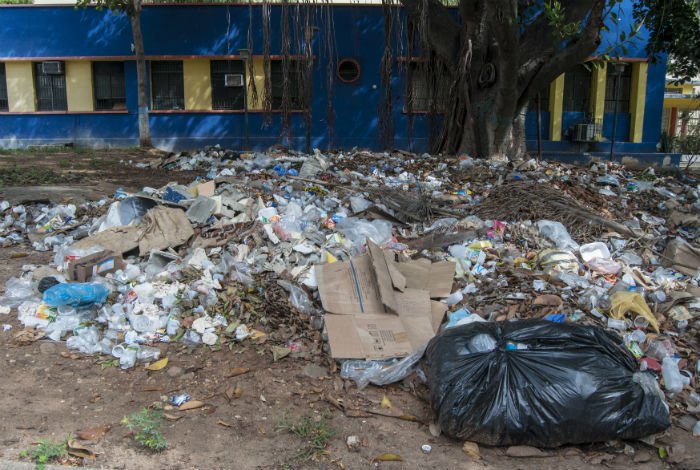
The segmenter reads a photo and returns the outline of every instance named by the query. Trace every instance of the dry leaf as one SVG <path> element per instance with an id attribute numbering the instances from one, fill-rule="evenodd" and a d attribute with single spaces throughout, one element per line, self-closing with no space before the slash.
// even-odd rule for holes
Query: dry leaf
<path id="1" fill-rule="evenodd" d="M 158 371 L 163 369 L 168 363 L 168 357 L 161 359 L 145 367 L 146 370 L 154 371 Z"/>
<path id="2" fill-rule="evenodd" d="M 381 401 L 381 407 L 384 408 L 391 408 L 392 406 L 391 402 L 386 395 L 385 393 Z"/>
<path id="3" fill-rule="evenodd" d="M 184 416 L 182 415 L 175 415 L 167 413 L 164 413 L 163 416 L 166 419 L 170 421 L 176 421 L 182 418 Z"/>
<path id="4" fill-rule="evenodd" d="M 233 396 L 235 397 L 233 398 L 240 398 L 242 395 L 242 389 L 240 385 L 241 384 L 237 384 L 234 390 Z"/>
<path id="5" fill-rule="evenodd" d="M 148 392 L 163 391 L 164 387 L 161 385 L 147 385 L 138 390 L 144 392 Z"/>
<path id="6" fill-rule="evenodd" d="M 235 395 L 235 388 L 233 387 L 229 387 L 224 393 L 228 401 L 231 401 Z"/>
<path id="7" fill-rule="evenodd" d="M 111 426 L 106 425 L 80 430 L 76 432 L 76 437 L 81 440 L 97 441 L 101 438 L 110 430 Z"/>
<path id="8" fill-rule="evenodd" d="M 373 458 L 371 462 L 384 461 L 403 461 L 403 459 L 400 455 L 396 454 L 388 453 L 384 453 Z"/>
<path id="9" fill-rule="evenodd" d="M 15 340 L 19 343 L 23 345 L 32 343 L 44 337 L 44 333 L 43 331 L 27 328 L 17 332 L 14 336 Z"/>
<path id="10" fill-rule="evenodd" d="M 286 347 L 276 346 L 272 346 L 271 349 L 273 356 L 273 361 L 275 362 L 282 359 L 287 356 L 291 353 L 291 349 Z"/>
<path id="11" fill-rule="evenodd" d="M 82 458 L 97 458 L 94 452 L 80 443 L 76 440 L 69 440 L 67 444 L 67 452 L 72 456 Z"/>
<path id="12" fill-rule="evenodd" d="M 230 428 L 232 427 L 232 425 L 221 420 L 220 420 L 216 422 L 218 424 L 225 427 Z"/>
<path id="13" fill-rule="evenodd" d="M 184 403 L 178 408 L 177 409 L 181 411 L 186 410 L 190 410 L 200 408 L 204 406 L 204 402 L 196 400 L 191 400 Z"/>
<path id="14" fill-rule="evenodd" d="M 479 460 L 481 459 L 479 447 L 477 443 L 469 441 L 466 441 L 463 446 L 463 450 L 465 454 L 466 454 L 470 457 L 475 460 Z"/>
<path id="15" fill-rule="evenodd" d="M 250 371 L 250 369 L 248 368 L 237 367 L 237 368 L 230 369 L 232 370 L 225 377 L 230 378 L 238 376 L 246 373 Z"/>

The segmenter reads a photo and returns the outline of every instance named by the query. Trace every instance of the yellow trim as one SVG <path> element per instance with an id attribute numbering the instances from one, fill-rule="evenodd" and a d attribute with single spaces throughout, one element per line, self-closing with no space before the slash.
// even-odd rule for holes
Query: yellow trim
<path id="1" fill-rule="evenodd" d="M 632 77 L 630 103 L 631 120 L 630 131 L 630 141 L 637 143 L 642 142 L 647 83 L 648 67 L 648 62 L 637 62 L 632 64 Z"/>
<path id="2" fill-rule="evenodd" d="M 34 112 L 36 109 L 34 89 L 33 68 L 32 62 L 13 62 L 5 62 L 6 72 L 7 88 L 9 105 L 8 108 L 10 112 Z"/>
<path id="3" fill-rule="evenodd" d="M 68 61 L 65 63 L 66 69 L 66 82 L 67 110 L 70 112 L 88 112 L 94 110 L 92 74 L 91 61 Z"/>
<path id="4" fill-rule="evenodd" d="M 249 110 L 259 111 L 264 109 L 263 99 L 265 93 L 264 78 L 265 74 L 264 70 L 264 60 L 260 57 L 253 57 L 253 77 L 258 97 L 258 99 L 254 101 L 252 91 L 248 86 L 248 104 Z M 246 75 L 248 78 L 248 84 L 252 78 L 248 76 L 247 64 L 246 66 Z"/>
<path id="5" fill-rule="evenodd" d="M 549 136 L 551 141 L 561 141 L 563 106 L 564 84 L 565 77 L 563 73 L 550 84 L 550 98 L 549 102 L 550 106 L 550 119 Z"/>
<path id="6" fill-rule="evenodd" d="M 603 63 L 599 66 L 593 66 L 592 75 L 592 82 L 590 98 L 590 112 L 594 119 L 596 124 L 602 126 L 605 110 L 605 98 L 607 74 L 607 63 Z"/>
<path id="7" fill-rule="evenodd" d="M 700 98 L 664 98 L 664 108 L 681 108 L 691 110 L 697 110 L 697 108 L 700 108 Z"/>
<path id="8" fill-rule="evenodd" d="M 191 59 L 189 60 L 183 60 L 183 80 L 184 92 L 185 110 L 212 110 L 211 84 L 210 73 L 211 73 L 210 62 L 208 59 Z"/>

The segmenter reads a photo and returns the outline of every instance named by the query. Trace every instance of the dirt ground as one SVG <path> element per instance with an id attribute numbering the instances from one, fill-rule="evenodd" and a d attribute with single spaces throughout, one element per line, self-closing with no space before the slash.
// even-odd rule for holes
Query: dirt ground
<path id="1" fill-rule="evenodd" d="M 429 434 L 430 410 L 423 398 L 427 389 L 414 378 L 392 387 L 369 387 L 362 391 L 339 378 L 325 358 L 317 363 L 290 357 L 275 362 L 267 346 L 244 343 L 215 352 L 203 346 L 192 350 L 180 344 L 162 345 L 162 357 L 170 358 L 166 370 L 148 371 L 141 366 L 127 371 L 98 364 L 100 358 L 71 354 L 62 343 L 43 340 L 21 345 L 14 336 L 22 327 L 14 313 L 0 316 L 0 324 L 12 327 L 0 333 L 0 398 L 2 417 L 0 421 L 0 459 L 17 460 L 21 451 L 40 439 L 60 440 L 83 429 L 107 425 L 111 427 L 104 437 L 87 445 L 99 454 L 95 460 L 85 459 L 86 466 L 113 469 L 350 469 L 378 468 L 393 469 L 554 469 L 601 468 L 647 470 L 665 468 L 700 469 L 700 441 L 675 425 L 661 441 L 674 448 L 670 458 L 660 460 L 655 449 L 640 442 L 602 444 L 546 450 L 541 458 L 515 458 L 507 456 L 505 448 L 480 447 L 481 460 L 474 460 L 461 449 L 463 443 Z M 76 200 L 112 194 L 117 187 L 138 191 L 144 185 L 158 187 L 170 181 L 189 182 L 198 174 L 157 171 L 124 166 L 119 160 L 147 160 L 153 156 L 135 151 L 84 152 L 68 151 L 59 153 L 12 153 L 0 156 L 0 199 L 72 198 Z M 119 423 L 123 417 L 179 393 L 187 393 L 205 405 L 189 411 L 168 410 L 162 428 L 170 448 L 156 455 L 138 447 Z M 10 277 L 19 273 L 23 264 L 46 264 L 51 254 L 34 252 L 28 245 L 0 249 L 0 287 Z M 378 411 L 384 394 L 402 414 L 416 416 L 416 422 L 372 414 L 349 418 L 331 403 L 341 403 Z M 313 429 L 328 435 L 315 442 L 302 426 L 307 417 Z M 399 454 L 403 461 L 373 462 L 375 457 L 385 453 Z M 345 438 L 357 435 L 361 444 L 357 451 L 349 451 Z M 433 446 L 430 454 L 420 451 L 423 444 Z M 230 400 L 225 391 L 238 390 Z M 238 368 L 250 370 L 234 377 Z"/>

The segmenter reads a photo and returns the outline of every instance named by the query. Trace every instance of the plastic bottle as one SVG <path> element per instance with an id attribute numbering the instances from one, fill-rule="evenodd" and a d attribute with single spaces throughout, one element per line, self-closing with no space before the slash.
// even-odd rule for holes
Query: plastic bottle
<path id="1" fill-rule="evenodd" d="M 53 286 L 44 292 L 44 301 L 48 306 L 56 307 L 69 305 L 75 307 L 86 307 L 95 304 L 100 304 L 105 302 L 110 292 L 108 288 L 101 284 L 97 283 L 64 283 Z"/>
<path id="2" fill-rule="evenodd" d="M 662 374 L 665 387 L 668 393 L 673 396 L 680 392 L 683 388 L 684 381 L 682 375 L 681 375 L 676 362 L 672 357 L 664 357 L 662 365 Z"/>

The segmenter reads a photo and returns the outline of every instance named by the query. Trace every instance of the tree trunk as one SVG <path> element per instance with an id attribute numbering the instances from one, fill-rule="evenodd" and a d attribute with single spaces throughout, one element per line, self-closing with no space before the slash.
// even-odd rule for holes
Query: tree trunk
<path id="1" fill-rule="evenodd" d="M 142 7 L 141 0 L 132 0 L 132 9 L 129 15 L 132 28 L 134 51 L 136 56 L 137 72 L 138 102 L 139 147 L 143 148 L 151 148 L 151 141 L 148 108 L 147 75 L 147 70 L 141 26 L 141 17 Z"/>

